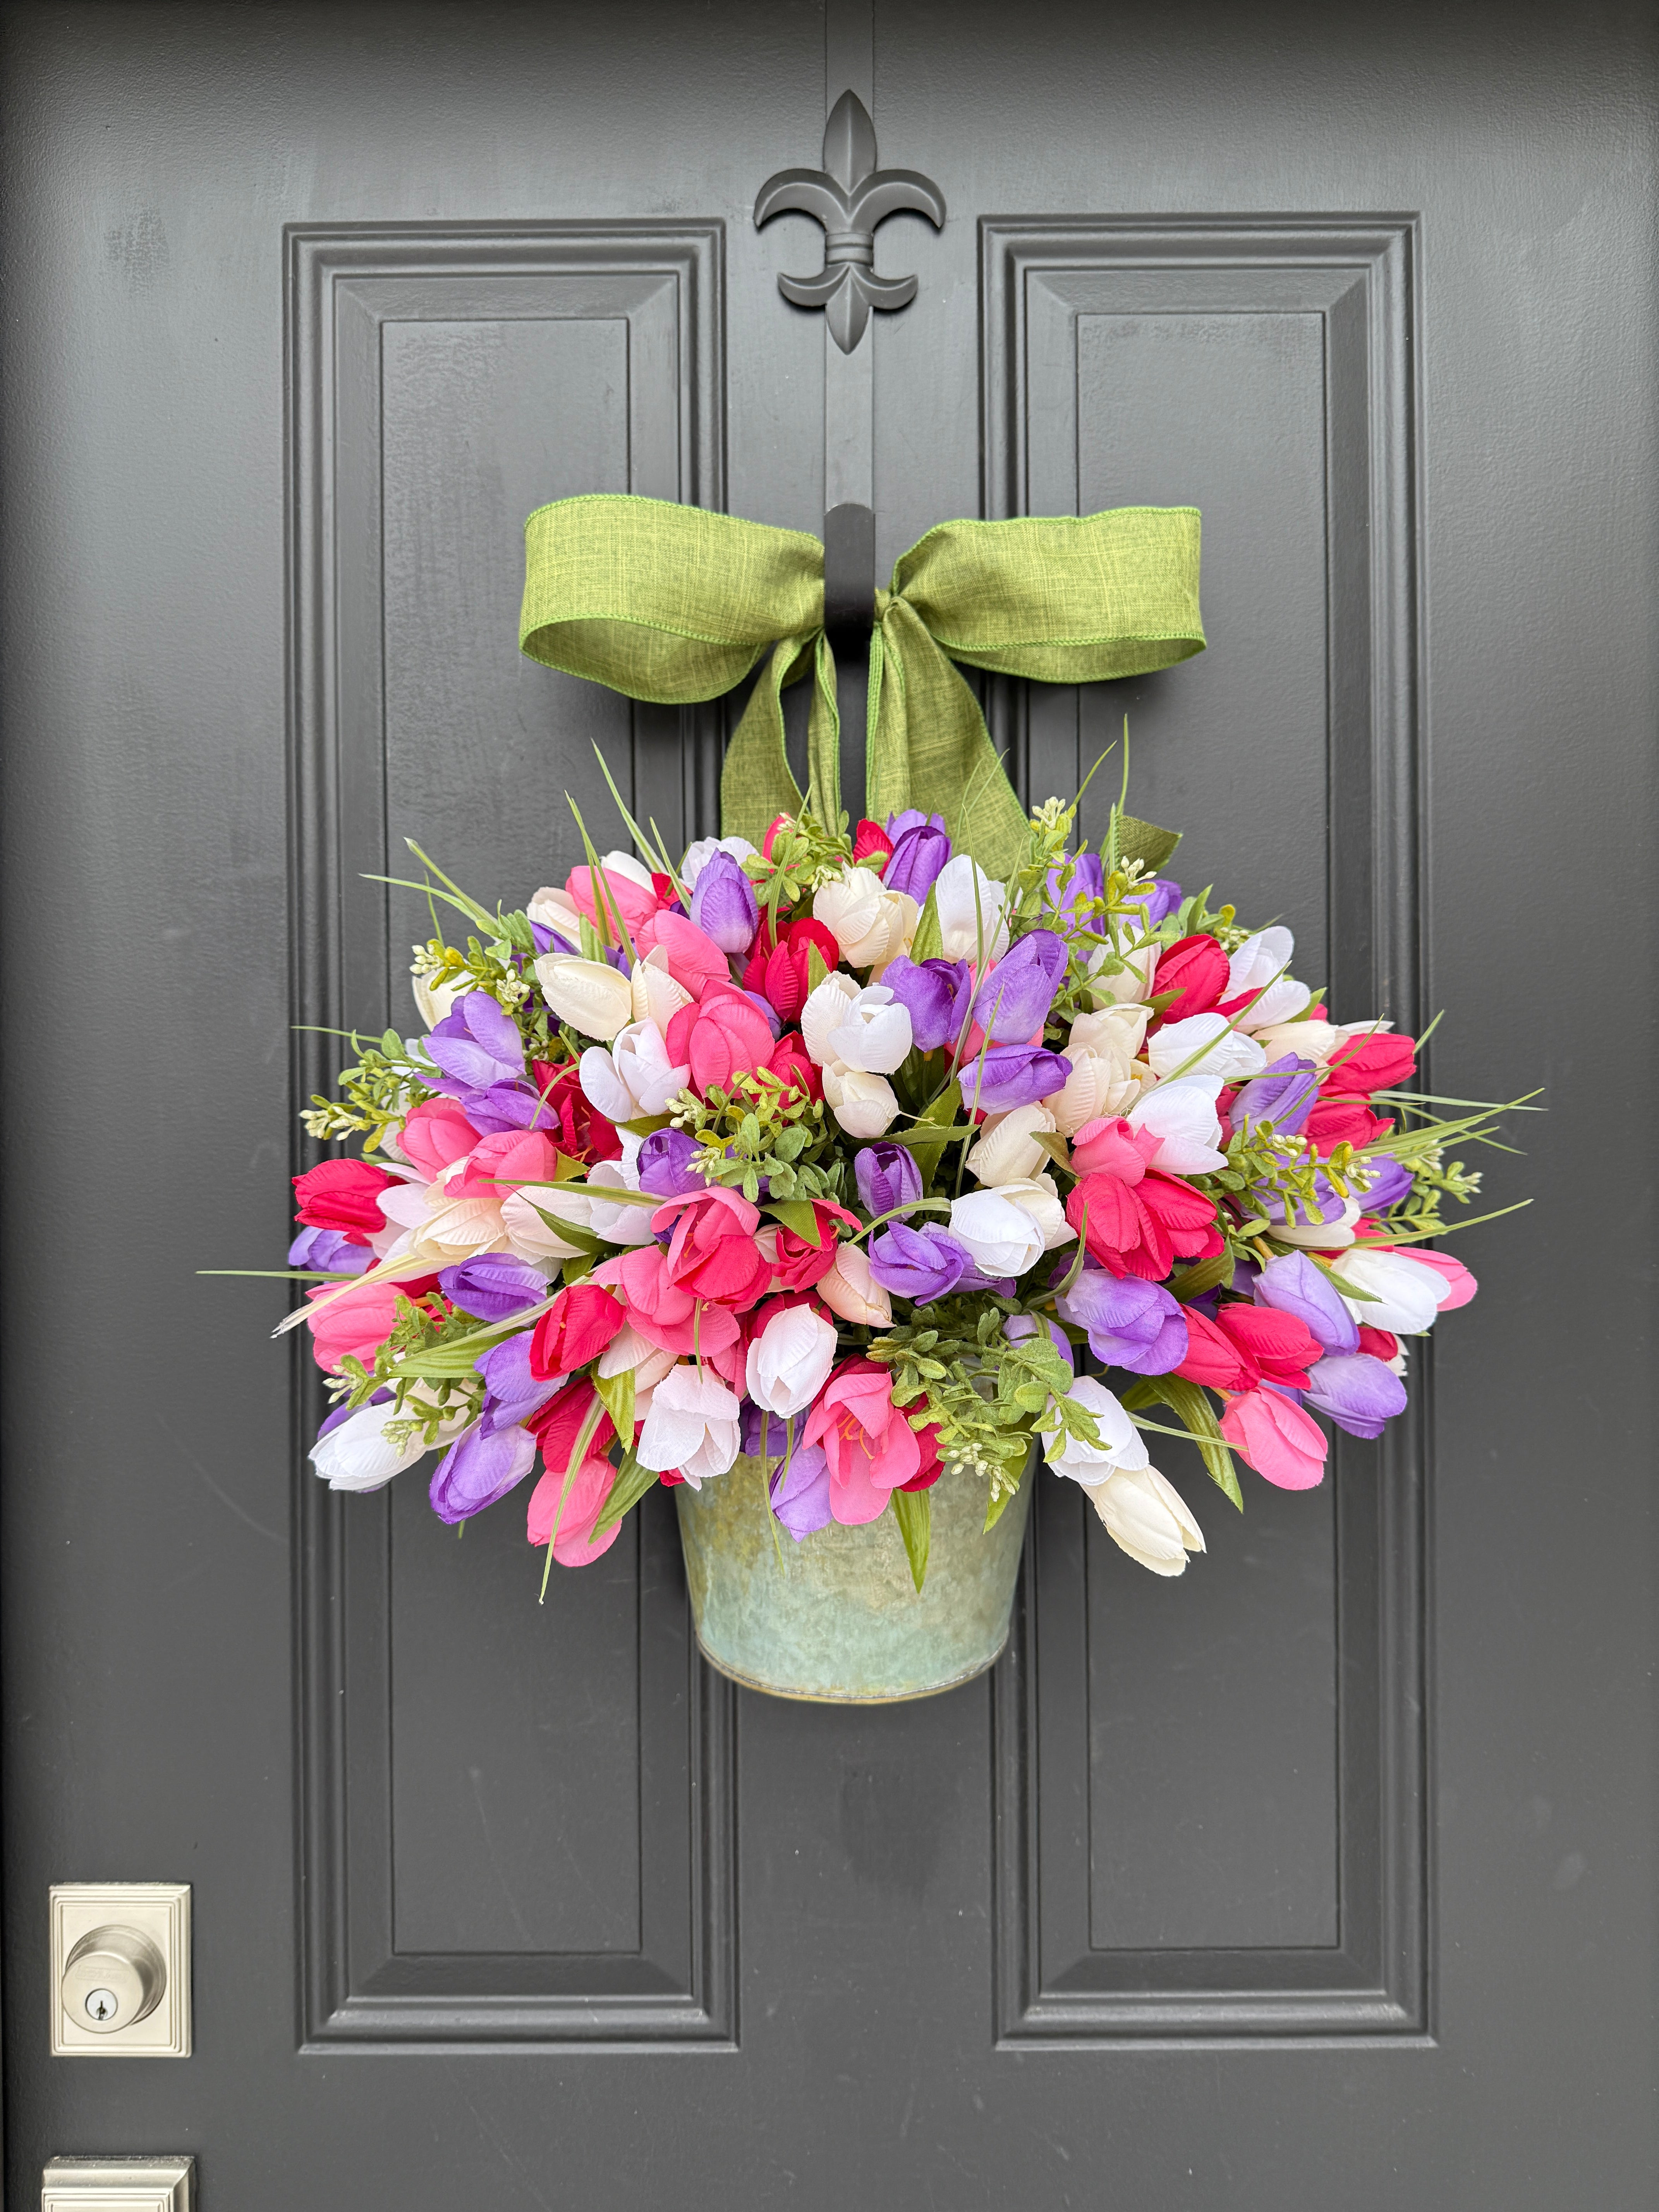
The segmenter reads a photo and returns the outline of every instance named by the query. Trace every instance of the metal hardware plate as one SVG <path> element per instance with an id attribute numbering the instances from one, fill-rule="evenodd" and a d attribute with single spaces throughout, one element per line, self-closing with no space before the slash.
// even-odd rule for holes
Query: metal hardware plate
<path id="1" fill-rule="evenodd" d="M 50 1937 L 51 2049 L 53 2055 L 185 2057 L 191 2052 L 190 1887 L 185 1884 L 55 1884 L 49 1893 Z M 137 1937 L 141 1971 L 125 1983 L 118 1959 L 106 1948 L 109 1933 L 122 1931 Z M 118 2007 L 112 2021 L 92 2008 L 100 2002 Z M 107 1971 L 91 1972 L 90 1956 L 107 1961 Z M 165 1973 L 158 1996 L 154 1993 L 155 1968 Z M 122 2003 L 132 2014 L 124 2022 L 118 2014 Z M 88 1948 L 85 1940 L 96 1935 L 100 1943 Z"/>
<path id="2" fill-rule="evenodd" d="M 43 2170 L 41 2212 L 191 2212 L 196 2201 L 193 2187 L 193 2160 L 188 2156 L 116 2158 L 54 2158 Z"/>

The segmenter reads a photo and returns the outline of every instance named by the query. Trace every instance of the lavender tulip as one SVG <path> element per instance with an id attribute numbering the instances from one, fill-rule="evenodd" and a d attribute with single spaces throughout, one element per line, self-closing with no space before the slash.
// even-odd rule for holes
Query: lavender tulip
<path id="1" fill-rule="evenodd" d="M 1358 1328 L 1345 1302 L 1320 1269 L 1304 1254 L 1291 1253 L 1267 1261 L 1261 1267 L 1254 1288 L 1255 1303 L 1292 1316 L 1304 1324 L 1328 1353 L 1348 1355 L 1358 1351 Z M 1235 1276 L 1234 1289 L 1243 1288 Z"/>
<path id="2" fill-rule="evenodd" d="M 799 1446 L 772 1477 L 770 1487 L 771 1507 L 777 1519 L 796 1541 L 828 1525 L 832 1517 L 829 1463 L 823 1446 Z"/>
<path id="3" fill-rule="evenodd" d="M 925 902 L 936 878 L 951 857 L 951 843 L 943 827 L 927 823 L 908 828 L 895 838 L 894 849 L 883 872 L 882 882 L 886 890 L 906 892 L 921 904 Z"/>
<path id="4" fill-rule="evenodd" d="M 531 1333 L 526 1330 L 484 1352 L 473 1363 L 477 1372 L 484 1378 L 487 1393 L 479 1427 L 487 1435 L 526 1420 L 552 1395 L 564 1377 L 537 1378 L 530 1370 Z"/>
<path id="5" fill-rule="evenodd" d="M 1384 1362 L 1368 1354 L 1356 1353 L 1346 1356 L 1328 1356 L 1309 1370 L 1309 1387 L 1303 1395 L 1307 1407 L 1327 1415 L 1340 1427 L 1358 1437 L 1373 1440 L 1380 1435 L 1386 1422 L 1404 1409 L 1408 1397 L 1403 1382 Z"/>
<path id="6" fill-rule="evenodd" d="M 525 1066 L 523 1041 L 517 1025 L 489 993 L 476 989 L 457 1001 L 452 1012 L 423 1039 L 426 1052 L 447 1079 L 436 1087 L 452 1095 L 486 1090 L 496 1081 L 522 1079 Z"/>
<path id="7" fill-rule="evenodd" d="M 1102 855 L 1086 853 L 1075 857 L 1070 855 L 1048 871 L 1046 885 L 1048 904 L 1057 912 L 1061 914 L 1081 904 L 1104 897 L 1104 871 Z"/>
<path id="8" fill-rule="evenodd" d="M 486 1435 L 479 1426 L 470 1431 L 448 1449 L 432 1477 L 429 1492 L 431 1505 L 440 1519 L 453 1526 L 500 1500 L 529 1473 L 536 1457 L 536 1441 L 523 1427 L 505 1427 Z"/>
<path id="9" fill-rule="evenodd" d="M 362 1274 L 374 1261 L 374 1255 L 367 1246 L 351 1243 L 341 1231 L 319 1228 L 309 1228 L 302 1230 L 291 1244 L 287 1256 L 290 1267 L 347 1275 Z"/>
<path id="10" fill-rule="evenodd" d="M 1413 1188 L 1414 1178 L 1411 1171 L 1390 1155 L 1377 1155 L 1363 1161 L 1364 1181 L 1362 1193 L 1356 1180 L 1356 1188 L 1368 1213 L 1383 1214 L 1403 1201 Z"/>
<path id="11" fill-rule="evenodd" d="M 549 1287 L 544 1275 L 533 1266 L 506 1255 L 480 1255 L 439 1272 L 438 1288 L 451 1304 L 485 1323 L 495 1322 L 546 1297 Z"/>
<path id="12" fill-rule="evenodd" d="M 870 1275 L 884 1289 L 921 1305 L 956 1290 L 972 1262 L 964 1247 L 940 1227 L 929 1224 L 915 1229 L 896 1221 L 871 1240 L 868 1253 Z"/>
<path id="13" fill-rule="evenodd" d="M 693 1163 L 704 1157 L 704 1150 L 687 1131 L 666 1127 L 651 1133 L 641 1142 L 637 1160 L 640 1189 L 653 1195 L 665 1199 L 691 1194 L 708 1188 L 706 1177 L 696 1170 Z"/>
<path id="14" fill-rule="evenodd" d="M 554 952 L 574 956 L 579 954 L 579 945 L 550 927 L 532 919 L 530 925 L 535 951 L 538 955 Z"/>
<path id="15" fill-rule="evenodd" d="M 755 890 L 738 861 L 726 852 L 718 850 L 711 855 L 697 876 L 691 899 L 690 920 L 723 951 L 732 955 L 747 951 L 759 923 L 759 909 Z"/>
<path id="16" fill-rule="evenodd" d="M 971 971 L 967 962 L 933 958 L 916 963 L 902 955 L 890 961 L 882 971 L 882 982 L 910 1012 L 913 1043 L 919 1051 L 930 1052 L 955 1043 L 963 1024 L 967 998 L 972 988 Z"/>
<path id="17" fill-rule="evenodd" d="M 1021 938 L 981 980 L 974 1003 L 974 1018 L 982 1033 L 998 1042 L 1024 1042 L 1041 1030 L 1066 968 L 1068 957 L 1066 943 L 1053 931 L 1039 928 Z"/>
<path id="18" fill-rule="evenodd" d="M 986 1273 L 970 1261 L 955 1286 L 957 1294 L 980 1291 L 1003 1297 L 1013 1297 L 1018 1287 L 1018 1278 L 1012 1276 L 995 1276 Z"/>
<path id="19" fill-rule="evenodd" d="M 1139 884 L 1128 896 L 1144 908 L 1147 930 L 1155 928 L 1182 904 L 1184 895 L 1181 886 L 1171 879 L 1156 878 L 1149 884 Z"/>
<path id="20" fill-rule="evenodd" d="M 1247 1121 L 1271 1121 L 1278 1133 L 1293 1134 L 1299 1132 L 1319 1097 L 1319 1074 L 1313 1062 L 1289 1054 L 1270 1064 L 1262 1073 L 1244 1084 L 1237 1093 L 1228 1118 L 1234 1131 L 1243 1129 Z"/>
<path id="21" fill-rule="evenodd" d="M 926 827 L 942 831 L 945 829 L 945 817 L 940 813 L 927 814 L 916 809 L 907 809 L 890 814 L 885 823 L 886 834 L 896 844 L 897 840 L 908 830 Z"/>
<path id="22" fill-rule="evenodd" d="M 1041 1048 L 1018 1044 L 991 1044 L 977 1060 L 963 1066 L 959 1075 L 965 1103 L 984 1113 L 1001 1113 L 1042 1099 L 1061 1088 L 1073 1070 L 1068 1058 Z"/>
<path id="23" fill-rule="evenodd" d="M 915 1204 L 923 1194 L 920 1168 L 908 1148 L 896 1144 L 881 1143 L 860 1150 L 854 1158 L 854 1175 L 860 1200 L 872 1218 Z"/>
<path id="24" fill-rule="evenodd" d="M 1063 1330 L 1055 1323 L 1041 1322 L 1034 1316 L 1017 1313 L 1004 1322 L 1003 1335 L 1009 1343 L 1026 1342 L 1044 1329 L 1070 1371 L 1075 1372 L 1075 1361 L 1073 1346 Z"/>
<path id="25" fill-rule="evenodd" d="M 1169 1373 L 1188 1355 L 1188 1330 L 1180 1304 L 1159 1285 L 1131 1275 L 1119 1279 L 1092 1262 L 1086 1261 L 1072 1288 L 1056 1301 L 1060 1317 L 1085 1330 L 1092 1352 L 1104 1364 L 1146 1376 Z"/>

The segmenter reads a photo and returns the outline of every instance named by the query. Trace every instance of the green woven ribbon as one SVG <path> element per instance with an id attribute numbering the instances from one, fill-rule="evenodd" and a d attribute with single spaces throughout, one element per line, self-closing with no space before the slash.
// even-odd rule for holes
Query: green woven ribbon
<path id="1" fill-rule="evenodd" d="M 971 851 L 994 878 L 1008 873 L 1024 849 L 1026 817 L 989 737 L 977 702 L 953 661 L 1064 685 L 1143 673 L 1188 659 L 1206 644 L 1199 612 L 1200 514 L 1195 508 L 1125 507 L 1087 517 L 948 521 L 932 529 L 896 562 L 890 591 L 878 591 L 870 655 L 866 735 L 866 809 L 877 821 L 903 807 L 943 814 L 957 847 Z M 823 631 L 823 551 L 817 538 L 685 506 L 625 495 L 598 495 L 554 501 L 528 517 L 520 648 L 532 659 L 645 701 L 681 705 L 726 693 L 771 652 L 729 746 L 722 775 L 722 830 L 759 842 L 771 820 L 807 805 L 832 825 L 840 810 L 839 730 L 834 660 Z M 805 802 L 786 760 L 781 690 L 810 672 L 813 684 L 808 738 L 809 792 Z"/>

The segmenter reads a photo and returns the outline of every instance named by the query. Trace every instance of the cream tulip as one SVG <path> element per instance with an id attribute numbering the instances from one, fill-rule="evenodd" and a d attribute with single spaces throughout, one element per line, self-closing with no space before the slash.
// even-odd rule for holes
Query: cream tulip
<path id="1" fill-rule="evenodd" d="M 580 942 L 580 912 L 565 890 L 544 885 L 527 903 L 526 912 L 528 919 L 557 933 L 573 945 Z"/>
<path id="2" fill-rule="evenodd" d="M 883 1135 L 900 1112 L 897 1097 L 883 1074 L 842 1066 L 832 1060 L 823 1066 L 823 1095 L 839 1126 L 852 1138 L 866 1141 Z"/>
<path id="3" fill-rule="evenodd" d="M 889 1293 L 872 1277 L 863 1246 L 843 1241 L 838 1244 L 833 1265 L 814 1286 L 818 1297 L 838 1317 L 860 1326 L 886 1327 L 892 1322 L 892 1310 Z"/>
<path id="4" fill-rule="evenodd" d="M 634 1018 L 632 981 L 606 963 L 591 961 L 574 955 L 546 954 L 535 960 L 535 970 L 544 997 L 553 1013 L 583 1035 L 609 1042 Z"/>
<path id="5" fill-rule="evenodd" d="M 873 985 L 864 987 L 848 1003 L 842 1018 L 828 1035 L 829 1066 L 838 1062 L 848 1069 L 882 1074 L 891 1073 L 901 1066 L 912 1048 L 912 1026 L 909 1011 L 887 986 Z"/>
<path id="6" fill-rule="evenodd" d="M 987 1118 L 980 1136 L 967 1154 L 966 1166 L 982 1184 L 996 1185 L 1035 1176 L 1043 1170 L 1050 1156 L 1036 1139 L 1037 1133 L 1054 1134 L 1059 1127 L 1056 1116 L 1047 1103 L 1038 1102 Z"/>
<path id="7" fill-rule="evenodd" d="M 471 994 L 477 987 L 477 979 L 468 972 L 433 984 L 418 976 L 412 979 L 412 992 L 421 1018 L 428 1030 L 434 1029 L 453 1012 L 457 999 Z"/>
<path id="8" fill-rule="evenodd" d="M 1114 1472 L 1103 1481 L 1089 1486 L 1087 1494 L 1109 1535 L 1130 1558 L 1156 1574 L 1170 1577 L 1184 1572 L 1189 1553 L 1206 1551 L 1200 1529 L 1178 1492 L 1157 1469 L 1148 1466 L 1139 1469 Z"/>
<path id="9" fill-rule="evenodd" d="M 854 866 L 819 886 L 813 896 L 813 917 L 833 933 L 844 958 L 854 968 L 867 969 L 887 962 L 908 948 L 920 915 L 916 902 L 907 894 L 887 890 L 872 868 Z"/>
<path id="10" fill-rule="evenodd" d="M 692 994 L 676 980 L 668 970 L 666 952 L 660 947 L 654 947 L 642 960 L 635 962 L 630 978 L 633 1016 L 635 1021 L 649 1021 L 665 1035 L 669 1021 L 679 1008 L 691 1002 Z"/>

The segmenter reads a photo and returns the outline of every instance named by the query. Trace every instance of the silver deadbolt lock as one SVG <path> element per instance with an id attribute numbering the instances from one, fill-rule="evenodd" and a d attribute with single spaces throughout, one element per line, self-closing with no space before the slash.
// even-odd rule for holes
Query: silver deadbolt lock
<path id="1" fill-rule="evenodd" d="M 156 1945 L 142 1930 L 109 1923 L 88 1931 L 70 1948 L 61 1983 L 64 2011 L 79 2026 L 99 2033 L 111 2033 L 131 2027 L 149 2015 L 161 2002 L 167 1983 L 165 1960 Z"/>

